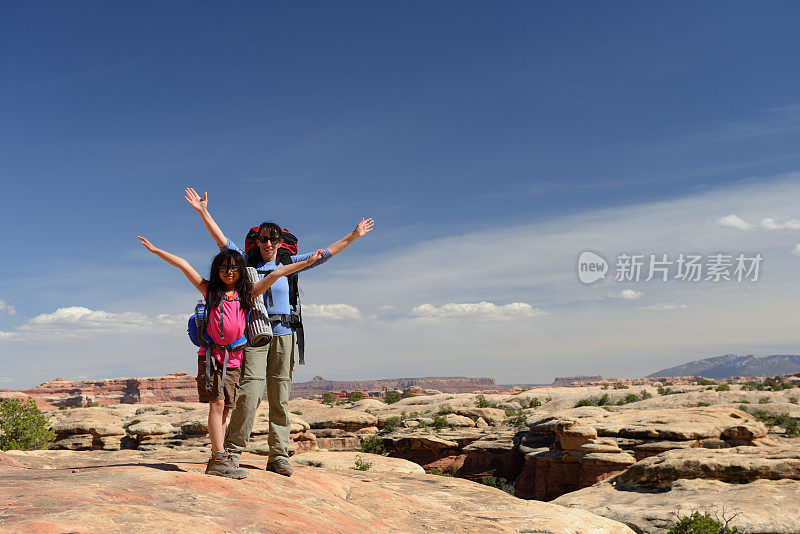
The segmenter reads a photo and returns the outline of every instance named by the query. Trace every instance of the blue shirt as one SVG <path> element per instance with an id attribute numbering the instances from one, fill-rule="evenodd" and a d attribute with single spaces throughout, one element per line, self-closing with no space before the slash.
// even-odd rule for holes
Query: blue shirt
<path id="1" fill-rule="evenodd" d="M 268 314 L 290 314 L 291 310 L 289 298 L 289 286 L 287 277 L 283 276 L 274 282 L 270 289 L 263 294 L 263 298 Z M 293 330 L 288 322 L 271 322 L 273 336 L 292 334 Z M 297 272 L 302 272 L 322 264 L 333 256 L 327 249 L 321 258 L 311 265 Z M 274 260 L 260 264 L 255 268 L 260 271 L 271 271 L 278 268 Z M 249 255 L 241 250 L 235 243 L 228 239 L 226 247 L 219 247 L 238 251 L 245 257 L 246 263 L 249 259 Z M 291 256 L 291 262 L 304 261 L 311 257 L 314 253 L 307 253 Z M 259 280 L 264 278 L 265 274 L 259 274 Z"/>

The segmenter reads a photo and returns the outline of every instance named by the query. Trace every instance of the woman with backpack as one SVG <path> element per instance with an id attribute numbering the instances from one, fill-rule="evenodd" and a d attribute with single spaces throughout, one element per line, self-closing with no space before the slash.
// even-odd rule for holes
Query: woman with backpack
<path id="1" fill-rule="evenodd" d="M 229 423 L 225 443 L 225 448 L 231 469 L 237 469 L 240 455 L 245 450 L 253 425 L 256 411 L 260 403 L 266 384 L 269 406 L 269 454 L 266 469 L 290 477 L 293 471 L 288 461 L 290 423 L 288 405 L 295 355 L 296 335 L 288 317 L 291 312 L 288 280 L 284 277 L 278 279 L 264 296 L 264 303 L 270 316 L 273 336 L 269 344 L 263 347 L 245 347 L 244 360 L 236 404 Z M 263 222 L 254 237 L 258 244 L 247 253 L 242 252 L 221 230 L 208 212 L 208 197 L 206 192 L 201 198 L 193 188 L 186 188 L 185 199 L 199 214 L 208 232 L 221 249 L 231 249 L 241 252 L 249 266 L 253 266 L 263 275 L 278 268 L 278 253 L 282 239 L 282 228 L 275 223 Z M 345 249 L 357 239 L 372 231 L 374 223 L 372 219 L 361 219 L 354 230 L 329 246 L 322 256 L 299 272 L 318 266 Z M 312 257 L 311 253 L 288 256 L 289 263 L 305 262 Z"/>
<path id="2" fill-rule="evenodd" d="M 283 266 L 275 270 L 255 284 L 251 284 L 245 273 L 245 262 L 241 254 L 233 250 L 223 249 L 213 258 L 208 279 L 203 278 L 185 259 L 156 247 L 144 237 L 138 236 L 143 246 L 169 264 L 179 268 L 204 297 L 209 311 L 206 333 L 209 341 L 208 347 L 198 350 L 198 364 L 197 385 L 200 402 L 209 403 L 208 430 L 212 452 L 206 468 L 206 474 L 239 479 L 246 477 L 246 473 L 240 469 L 234 468 L 224 448 L 225 424 L 229 410 L 235 407 L 237 385 L 242 359 L 241 343 L 245 341 L 244 335 L 249 311 L 254 307 L 254 299 L 259 297 L 279 278 L 309 266 L 323 255 L 324 250 L 318 250 L 303 262 Z"/>

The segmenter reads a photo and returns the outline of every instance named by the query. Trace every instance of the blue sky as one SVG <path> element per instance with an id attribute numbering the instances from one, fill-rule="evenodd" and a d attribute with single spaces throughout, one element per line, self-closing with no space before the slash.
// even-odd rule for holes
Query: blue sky
<path id="1" fill-rule="evenodd" d="M 248 227 L 270 218 L 295 230 L 308 251 L 347 233 L 361 216 L 376 218 L 376 231 L 303 281 L 310 344 L 309 365 L 298 369 L 297 379 L 461 374 L 496 377 L 500 382 L 544 382 L 568 374 L 640 375 L 692 359 L 733 352 L 799 352 L 789 316 L 798 230 L 761 224 L 765 217 L 782 223 L 800 215 L 792 204 L 800 170 L 800 116 L 797 24 L 798 2 L 564 2 L 339 2 L 165 3 L 43 2 L 4 6 L 0 40 L 0 162 L 6 202 L 0 215 L 10 253 L 0 267 L 0 387 L 29 387 L 59 374 L 67 378 L 150 375 L 191 368 L 191 353 L 178 317 L 189 312 L 196 297 L 181 275 L 140 249 L 137 233 L 190 260 L 203 273 L 215 248 L 181 194 L 186 185 L 210 193 L 212 213 L 228 235 L 240 242 Z M 610 257 L 622 251 L 687 253 L 690 244 L 701 252 L 763 252 L 764 274 L 755 285 L 630 285 L 637 298 L 616 298 L 626 287 L 608 280 L 587 288 L 576 282 L 574 259 L 587 247 Z M 744 298 L 755 298 L 759 316 L 719 316 Z M 519 316 L 468 305 L 529 305 Z M 576 316 L 599 326 L 576 336 Z M 671 304 L 671 314 L 643 313 Z M 730 224 L 732 213 L 753 226 Z"/>

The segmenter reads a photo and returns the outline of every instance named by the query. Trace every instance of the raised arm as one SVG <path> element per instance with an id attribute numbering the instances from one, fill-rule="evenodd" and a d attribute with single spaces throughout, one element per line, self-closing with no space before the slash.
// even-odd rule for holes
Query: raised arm
<path id="1" fill-rule="evenodd" d="M 324 249 L 318 249 L 313 255 L 306 260 L 285 265 L 279 267 L 267 275 L 261 280 L 253 284 L 252 290 L 254 296 L 262 295 L 279 277 L 288 275 L 301 270 L 311 265 L 322 257 L 325 251 Z"/>
<path id="2" fill-rule="evenodd" d="M 206 191 L 201 199 L 200 195 L 192 188 L 185 188 L 185 199 L 199 214 L 207 230 L 218 246 L 223 248 L 227 243 L 227 238 L 208 212 L 208 197 Z"/>
<path id="3" fill-rule="evenodd" d="M 337 241 L 328 246 L 327 250 L 329 251 L 332 256 L 338 254 L 359 238 L 362 237 L 373 230 L 374 222 L 372 218 L 366 219 L 362 218 L 353 231 Z"/>
<path id="4" fill-rule="evenodd" d="M 145 238 L 141 236 L 137 236 L 145 247 L 150 251 L 171 265 L 175 266 L 182 271 L 190 282 L 204 295 L 206 282 L 191 266 L 186 260 L 175 255 L 157 248 Z"/>

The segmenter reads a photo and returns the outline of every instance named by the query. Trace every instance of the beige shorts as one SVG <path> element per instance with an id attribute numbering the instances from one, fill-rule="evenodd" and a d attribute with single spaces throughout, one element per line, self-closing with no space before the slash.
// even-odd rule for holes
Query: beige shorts
<path id="1" fill-rule="evenodd" d="M 227 368 L 224 389 L 221 386 L 222 372 L 220 364 L 215 371 L 212 368 L 210 390 L 205 388 L 205 378 L 206 363 L 205 356 L 198 356 L 198 373 L 196 378 L 199 397 L 200 402 L 208 402 L 224 399 L 226 408 L 233 409 L 236 403 L 238 390 L 238 386 L 241 374 L 241 367 L 231 368 Z"/>

